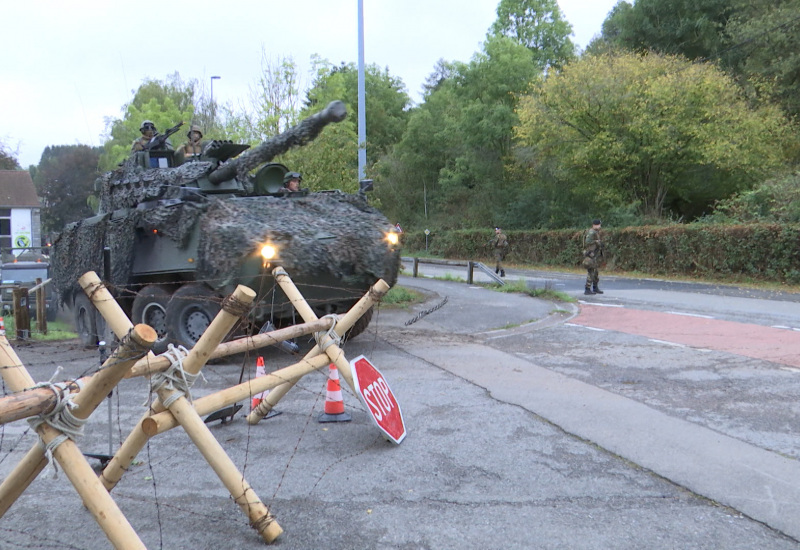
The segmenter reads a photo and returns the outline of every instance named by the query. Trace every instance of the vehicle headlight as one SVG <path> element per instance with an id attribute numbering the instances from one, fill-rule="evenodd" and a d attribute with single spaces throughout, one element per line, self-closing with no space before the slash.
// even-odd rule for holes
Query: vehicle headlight
<path id="1" fill-rule="evenodd" d="M 386 238 L 387 242 L 391 245 L 395 245 L 398 244 L 399 240 L 399 236 L 397 233 L 393 232 L 389 232 L 386 234 Z"/>
<path id="2" fill-rule="evenodd" d="M 277 254 L 277 248 L 272 245 L 267 244 L 262 247 L 260 252 L 263 259 L 267 261 L 272 260 Z"/>

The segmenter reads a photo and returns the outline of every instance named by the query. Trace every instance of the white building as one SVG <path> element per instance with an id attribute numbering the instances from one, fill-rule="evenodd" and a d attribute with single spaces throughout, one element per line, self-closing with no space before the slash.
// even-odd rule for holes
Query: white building
<path id="1" fill-rule="evenodd" d="M 37 251 L 41 246 L 41 225 L 40 214 L 41 206 L 29 171 L 7 170 L 0 170 L 0 250 L 6 252 L 12 249 L 15 255 L 19 255 L 25 248 L 33 248 Z"/>

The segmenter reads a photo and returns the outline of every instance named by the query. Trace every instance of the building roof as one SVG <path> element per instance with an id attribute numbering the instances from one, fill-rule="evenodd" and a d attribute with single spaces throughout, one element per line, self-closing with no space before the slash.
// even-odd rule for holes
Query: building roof
<path id="1" fill-rule="evenodd" d="M 41 205 L 29 172 L 28 171 L 8 170 L 0 170 L 0 207 L 24 208 L 25 207 L 40 207 Z"/>

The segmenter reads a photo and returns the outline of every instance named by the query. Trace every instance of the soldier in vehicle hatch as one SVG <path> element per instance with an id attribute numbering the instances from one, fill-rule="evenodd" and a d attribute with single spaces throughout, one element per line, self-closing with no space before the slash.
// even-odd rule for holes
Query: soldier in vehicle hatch
<path id="1" fill-rule="evenodd" d="M 155 125 L 152 121 L 146 120 L 142 122 L 140 129 L 142 136 L 134 141 L 131 148 L 131 152 L 141 151 L 145 149 L 157 132 Z"/>
<path id="2" fill-rule="evenodd" d="M 202 152 L 202 142 L 203 134 L 201 128 L 196 125 L 192 125 L 186 136 L 190 139 L 180 146 L 176 151 L 176 155 L 183 154 L 187 161 L 199 156 Z"/>
<path id="3" fill-rule="evenodd" d="M 300 191 L 300 184 L 302 181 L 302 177 L 300 173 L 294 172 L 287 172 L 284 177 L 283 183 L 285 190 L 292 193 Z"/>

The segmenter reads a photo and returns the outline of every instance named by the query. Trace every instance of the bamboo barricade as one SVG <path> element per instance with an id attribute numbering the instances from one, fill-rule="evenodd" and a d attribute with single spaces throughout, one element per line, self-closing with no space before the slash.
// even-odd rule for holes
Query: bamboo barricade
<path id="1" fill-rule="evenodd" d="M 102 485 L 75 442 L 67 438 L 52 450 L 53 457 L 57 460 L 84 503 L 115 548 L 127 550 L 141 549 L 145 547 L 112 498 Z M 157 338 L 155 331 L 147 325 L 136 325 L 121 340 L 120 347 L 113 353 L 81 392 L 74 397 L 75 406 L 71 415 L 80 420 L 86 420 L 122 378 L 125 372 L 143 355 L 147 353 Z M 0 518 L 6 512 L 44 467 L 47 461 L 44 449 L 37 442 L 0 486 Z M 4 337 L 0 337 L 0 346 L 7 347 L 2 359 L 12 360 L 15 368 L 3 370 L 5 376 L 6 371 L 19 373 L 25 370 L 25 375 L 12 377 L 18 382 L 24 378 L 31 379 Z M 36 429 L 43 444 L 47 445 L 64 434 L 48 424 L 42 424 Z"/>
<path id="2" fill-rule="evenodd" d="M 361 299 L 335 324 L 334 331 L 338 337 L 342 337 L 364 313 L 384 296 L 390 287 L 385 281 L 379 279 Z M 273 270 L 273 275 L 286 295 L 290 299 L 301 316 L 307 323 L 316 322 L 317 318 L 283 268 L 278 267 Z M 247 417 L 248 424 L 256 424 L 268 414 L 274 407 L 298 381 L 299 377 L 288 381 L 275 387 Z M 355 393 L 354 385 L 348 362 L 348 367 L 344 370 L 337 364 L 342 376 Z M 308 360 L 322 353 L 322 347 L 318 344 L 307 353 L 304 359 Z M 330 335 L 326 338 L 330 341 Z"/>
<path id="3" fill-rule="evenodd" d="M 33 416 L 50 412 L 60 398 L 64 398 L 66 391 L 60 388 L 30 388 L 35 383 L 31 381 L 22 383 L 20 387 L 27 388 L 0 399 L 0 425 Z M 288 339 L 294 338 L 329 329 L 334 320 L 327 317 L 311 323 L 303 323 L 266 333 L 241 338 L 220 344 L 211 355 L 212 360 L 239 353 L 243 353 L 276 344 Z M 171 364 L 167 356 L 145 357 L 136 362 L 130 371 L 125 374 L 125 378 L 136 376 L 145 376 L 166 370 Z M 84 384 L 92 377 L 88 376 L 75 381 L 75 386 L 70 389 L 74 392 L 80 391 L 78 384 Z"/>
<path id="4" fill-rule="evenodd" d="M 197 411 L 181 391 L 166 388 L 163 384 L 157 391 L 159 400 L 152 403 L 143 420 L 154 414 L 167 410 L 181 425 L 228 490 L 234 500 L 248 517 L 250 524 L 268 544 L 273 542 L 283 530 L 218 442 L 200 417 Z M 228 299 L 224 300 L 220 311 L 182 362 L 183 372 L 191 376 L 197 375 L 232 328 L 245 314 L 256 296 L 256 292 L 245 286 L 239 285 Z M 101 483 L 109 491 L 114 487 L 149 438 L 142 428 L 142 421 L 139 421 L 101 474 Z"/>

